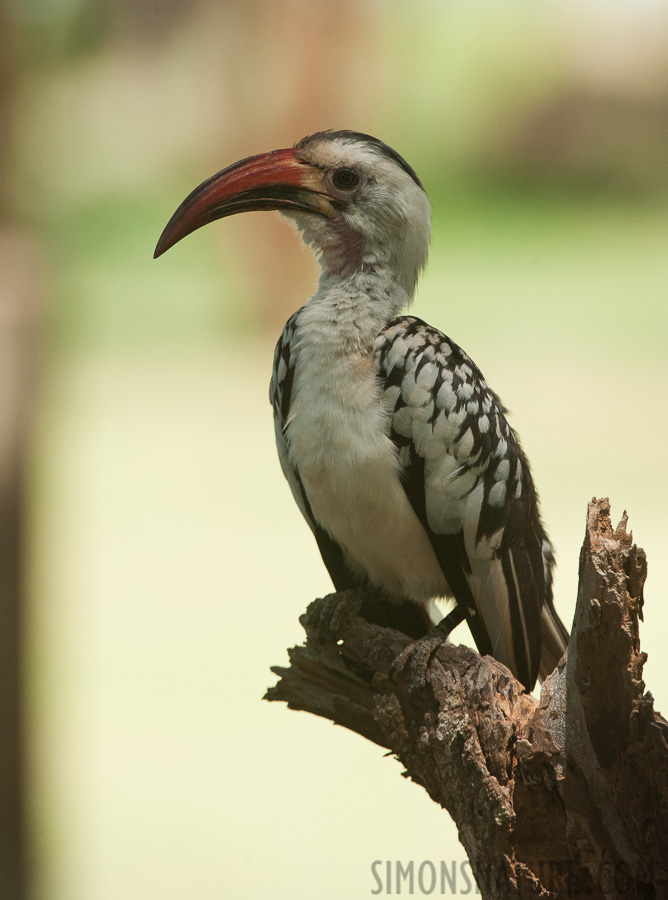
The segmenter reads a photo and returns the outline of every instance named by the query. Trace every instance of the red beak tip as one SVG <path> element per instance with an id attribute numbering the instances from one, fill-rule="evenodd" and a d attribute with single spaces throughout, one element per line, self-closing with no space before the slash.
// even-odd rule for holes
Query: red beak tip
<path id="1" fill-rule="evenodd" d="M 159 239 L 156 245 L 153 255 L 153 259 L 156 259 L 162 255 L 172 244 L 166 240 L 163 233 Z"/>

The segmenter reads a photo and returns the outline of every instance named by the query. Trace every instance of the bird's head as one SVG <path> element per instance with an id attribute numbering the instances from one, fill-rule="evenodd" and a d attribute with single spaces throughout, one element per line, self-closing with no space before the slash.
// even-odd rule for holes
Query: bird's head
<path id="1" fill-rule="evenodd" d="M 318 133 L 303 139 L 292 148 L 274 151 L 245 159 L 226 168 L 198 186 L 179 206 L 162 233 L 154 255 L 160 255 L 188 234 L 211 221 L 240 212 L 258 210 L 278 210 L 294 221 L 305 242 L 313 247 L 327 275 L 341 276 L 358 271 L 380 270 L 391 274 L 411 298 L 419 274 L 427 259 L 430 231 L 429 201 L 417 175 L 399 154 L 377 139 L 357 132 L 339 131 Z"/>

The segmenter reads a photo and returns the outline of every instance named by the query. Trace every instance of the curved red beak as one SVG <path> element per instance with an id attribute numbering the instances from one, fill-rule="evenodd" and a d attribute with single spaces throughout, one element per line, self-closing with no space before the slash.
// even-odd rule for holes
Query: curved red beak
<path id="1" fill-rule="evenodd" d="M 322 171 L 298 158 L 294 149 L 282 149 L 247 158 L 233 164 L 214 175 L 195 188 L 178 207 L 161 234 L 155 249 L 155 259 L 187 235 L 210 222 L 239 212 L 263 210 L 303 211 L 334 218 L 338 215 L 334 200 L 326 193 Z"/>

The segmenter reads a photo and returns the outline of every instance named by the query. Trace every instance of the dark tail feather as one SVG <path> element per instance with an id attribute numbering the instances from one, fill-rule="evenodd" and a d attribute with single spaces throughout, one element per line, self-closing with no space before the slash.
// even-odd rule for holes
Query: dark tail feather
<path id="1" fill-rule="evenodd" d="M 539 677 L 541 682 L 554 671 L 565 651 L 568 643 L 569 635 L 549 599 L 544 605 L 541 614 L 541 633 L 542 637 L 541 656 L 539 671 Z"/>

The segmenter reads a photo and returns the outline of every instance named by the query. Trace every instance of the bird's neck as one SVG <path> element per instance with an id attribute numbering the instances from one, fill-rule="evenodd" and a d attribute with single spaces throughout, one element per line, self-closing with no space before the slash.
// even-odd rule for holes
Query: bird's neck
<path id="1" fill-rule="evenodd" d="M 412 300 L 419 274 L 426 262 L 430 229 L 428 215 L 423 228 L 410 227 L 408 222 L 402 232 L 402 239 L 398 242 L 394 232 L 386 233 L 381 229 L 371 238 L 367 238 L 359 231 L 349 226 L 342 220 L 332 221 L 321 217 L 307 216 L 292 213 L 288 216 L 298 228 L 305 244 L 312 248 L 322 268 L 319 295 L 324 286 L 329 287 L 338 283 L 360 283 L 366 288 L 368 282 L 366 275 L 383 289 L 389 284 L 403 295 L 395 312 Z"/>
<path id="2" fill-rule="evenodd" d="M 409 303 L 410 298 L 390 272 L 358 270 L 344 275 L 335 274 L 323 267 L 318 290 L 304 308 L 300 317 L 302 334 L 311 342 L 340 348 L 344 352 L 364 352 L 370 349 L 381 329 Z"/>
<path id="3" fill-rule="evenodd" d="M 403 252 L 407 247 L 407 243 L 399 248 L 393 247 L 388 240 L 388 246 L 380 245 L 370 248 L 361 236 L 350 231 L 346 236 L 330 244 L 324 243 L 315 251 L 322 268 L 321 282 L 352 281 L 361 280 L 364 285 L 377 283 L 384 291 L 389 284 L 402 291 L 402 300 L 400 306 L 404 306 L 412 300 L 420 270 L 420 262 L 409 252 Z"/>

